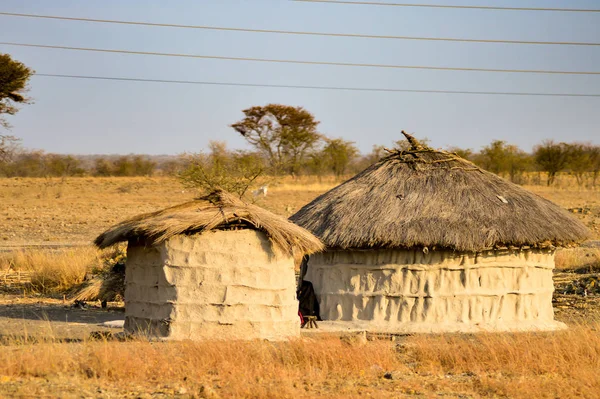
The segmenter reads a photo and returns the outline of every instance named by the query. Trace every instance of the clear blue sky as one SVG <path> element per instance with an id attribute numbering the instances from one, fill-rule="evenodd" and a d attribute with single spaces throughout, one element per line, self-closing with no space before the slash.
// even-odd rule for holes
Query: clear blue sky
<path id="1" fill-rule="evenodd" d="M 36 101 L 8 120 L 14 127 L 10 133 L 22 138 L 25 147 L 60 153 L 129 153 L 172 154 L 202 151 L 210 140 L 226 140 L 232 148 L 245 148 L 244 142 L 228 125 L 242 118 L 245 107 L 275 103 L 304 106 L 320 121 L 321 133 L 354 141 L 364 153 L 375 144 L 389 145 L 400 137 L 401 128 L 430 139 L 434 147 L 458 146 L 477 149 L 497 138 L 529 150 L 543 139 L 600 143 L 600 98 L 565 98 L 354 92 L 95 81 L 32 77 L 30 95 Z M 197 25 L 397 35 L 552 41 L 577 41 L 600 42 L 600 13 L 566 13 L 433 9 L 302 3 L 282 0 L 156 1 L 2 0 L 0 11 Z M 498 44 L 439 43 L 435 42 L 312 37 L 115 25 L 0 16 L 0 41 L 131 50 L 306 60 L 469 67 L 600 71 L 600 47 L 543 46 Z M 188 59 L 27 48 L 0 45 L 0 52 L 7 53 L 41 73 L 69 74 L 253 83 L 452 90 L 600 93 L 600 76 L 543 75 L 361 68 L 272 64 L 248 62 Z M 506 1 L 503 6 L 600 8 L 600 0 L 567 1 Z M 430 0 L 438 4 L 492 5 L 498 2 L 478 0 Z"/>

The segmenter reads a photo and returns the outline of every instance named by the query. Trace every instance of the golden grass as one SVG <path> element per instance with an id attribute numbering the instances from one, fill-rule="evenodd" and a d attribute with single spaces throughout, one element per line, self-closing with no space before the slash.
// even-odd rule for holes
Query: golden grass
<path id="1" fill-rule="evenodd" d="M 90 243 L 96 236 L 109 227 L 127 218 L 144 213 L 151 212 L 191 200 L 201 194 L 195 190 L 185 189 L 176 179 L 167 177 L 112 177 L 108 178 L 92 177 L 75 177 L 62 179 L 24 178 L 0 179 L 0 201 L 3 205 L 0 216 L 6 224 L 0 234 L 0 247 L 4 244 L 15 245 L 36 243 Z M 295 179 L 288 177 L 278 178 L 269 185 L 267 197 L 256 197 L 258 205 L 283 216 L 288 217 L 319 195 L 332 188 L 343 180 L 330 177 L 302 176 Z M 596 239 L 600 239 L 600 189 L 582 189 L 572 182 L 562 187 L 526 186 L 524 187 L 566 208 L 592 206 L 593 215 L 576 215 L 593 229 Z M 568 176 L 564 176 L 564 181 L 570 181 Z"/>
<path id="2" fill-rule="evenodd" d="M 600 271 L 600 248 L 585 248 L 581 247 L 577 248 L 562 249 L 558 250 L 555 256 L 555 266 L 557 270 L 572 270 L 588 268 L 591 274 L 595 270 L 596 272 Z"/>
<path id="3" fill-rule="evenodd" d="M 339 397 L 357 396 L 361 393 L 375 397 L 387 397 L 391 394 L 414 393 L 429 397 L 442 394 L 450 397 L 454 394 L 499 397 L 595 397 L 600 388 L 600 334 L 597 326 L 577 326 L 565 331 L 550 333 L 535 333 L 459 335 L 420 335 L 407 338 L 399 342 L 379 341 L 352 344 L 334 337 L 295 340 L 283 343 L 251 342 L 175 342 L 166 343 L 137 341 L 123 343 L 103 342 L 32 344 L 20 344 L 0 347 L 0 375 L 6 380 L 40 377 L 50 381 L 66 377 L 71 380 L 129 389 L 135 387 L 149 393 L 165 384 L 181 387 L 202 397 L 202 392 L 221 397 L 250 397 L 271 398 L 328 395 Z"/>
<path id="4" fill-rule="evenodd" d="M 316 176 L 299 176 L 301 177 L 294 178 L 288 177 L 280 178 L 275 182 L 269 186 L 269 191 L 273 193 L 284 191 L 300 191 L 317 192 L 322 193 L 331 189 L 353 176 L 348 176 L 337 178 L 333 176 L 318 177 Z"/>
<path id="5" fill-rule="evenodd" d="M 91 379 L 114 384 L 123 383 L 150 387 L 167 383 L 180 383 L 200 391 L 200 385 L 223 391 L 224 397 L 290 397 L 296 390 L 301 391 L 314 385 L 324 386 L 330 379 L 339 383 L 348 378 L 360 378 L 367 375 L 375 379 L 382 368 L 391 368 L 396 361 L 394 352 L 382 343 L 360 348 L 351 348 L 337 339 L 309 342 L 298 340 L 287 343 L 246 342 L 216 342 L 196 343 L 188 342 L 156 343 L 142 342 L 114 343 L 54 344 L 24 345 L 0 348 L 0 375 L 11 377 L 41 377 L 50 378 L 65 374 L 77 378 Z"/>
<path id="6" fill-rule="evenodd" d="M 0 271 L 9 269 L 26 272 L 31 275 L 31 282 L 30 287 L 33 291 L 45 294 L 53 294 L 66 292 L 82 282 L 88 272 L 100 265 L 99 252 L 91 246 L 78 248 L 54 250 L 38 249 L 19 250 L 0 255 Z"/>
<path id="7" fill-rule="evenodd" d="M 0 244 L 64 243 L 91 243 L 94 238 L 108 227 L 137 214 L 154 211 L 192 199 L 196 193 L 183 189 L 180 183 L 172 178 L 99 178 L 84 177 L 60 179 L 0 179 L 0 201 L 3 205 L 0 214 L 6 224 L 0 234 Z"/>
<path id="8" fill-rule="evenodd" d="M 413 341 L 415 347 L 410 355 L 417 364 L 416 369 L 419 373 L 448 374 L 472 374 L 479 377 L 480 393 L 511 397 L 596 397 L 600 384 L 600 334 L 598 330 L 599 325 L 591 326 L 575 326 L 565 331 L 550 333 L 493 334 L 437 336 L 420 336 Z"/>

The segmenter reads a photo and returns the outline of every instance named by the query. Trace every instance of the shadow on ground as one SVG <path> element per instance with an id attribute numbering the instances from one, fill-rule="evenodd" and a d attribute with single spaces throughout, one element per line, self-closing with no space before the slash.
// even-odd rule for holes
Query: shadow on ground
<path id="1" fill-rule="evenodd" d="M 124 318 L 124 309 L 113 308 L 105 309 L 90 306 L 86 309 L 65 305 L 41 303 L 25 304 L 14 303 L 16 304 L 6 304 L 0 305 L 0 319 L 4 319 L 8 318 L 13 319 L 73 323 L 96 324 L 102 323 L 108 321 Z"/>
<path id="2" fill-rule="evenodd" d="M 57 303 L 20 303 L 12 300 L 11 303 L 0 304 L 0 343 L 5 344 L 13 342 L 57 340 L 71 342 L 75 342 L 88 338 L 92 331 L 108 330 L 109 329 L 100 325 L 105 322 L 124 319 L 124 308 L 103 309 L 93 306 L 83 309 Z"/>

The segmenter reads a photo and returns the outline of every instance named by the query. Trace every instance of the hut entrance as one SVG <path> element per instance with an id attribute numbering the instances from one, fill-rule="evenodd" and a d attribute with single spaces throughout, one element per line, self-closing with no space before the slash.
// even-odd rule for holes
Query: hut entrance
<path id="1" fill-rule="evenodd" d="M 321 321 L 319 302 L 318 302 L 312 282 L 304 280 L 304 278 L 308 271 L 309 255 L 304 255 L 300 267 L 300 273 L 298 279 L 297 297 L 299 302 L 299 312 L 303 320 L 306 320 L 310 317 L 316 317 L 316 320 Z"/>

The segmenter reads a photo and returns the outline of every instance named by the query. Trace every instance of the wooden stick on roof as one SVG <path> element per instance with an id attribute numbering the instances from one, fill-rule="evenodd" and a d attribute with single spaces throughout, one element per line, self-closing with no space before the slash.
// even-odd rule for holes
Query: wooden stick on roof
<path id="1" fill-rule="evenodd" d="M 403 130 L 400 132 L 405 136 L 407 140 L 411 145 L 411 150 L 415 151 L 424 150 L 427 148 L 421 144 L 415 137 L 410 134 L 407 133 Z"/>

